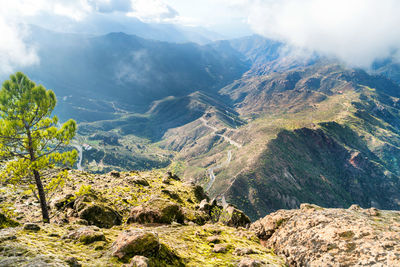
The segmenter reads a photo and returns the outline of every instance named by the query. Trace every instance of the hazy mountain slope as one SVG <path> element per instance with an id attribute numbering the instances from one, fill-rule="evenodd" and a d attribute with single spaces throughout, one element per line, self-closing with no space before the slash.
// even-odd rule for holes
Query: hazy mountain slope
<path id="1" fill-rule="evenodd" d="M 187 132 L 180 133 L 177 137 L 173 129 L 190 124 L 206 114 L 211 117 L 215 117 L 232 125 L 242 125 L 241 120 L 237 118 L 237 113 L 216 97 L 202 92 L 197 92 L 181 97 L 169 97 L 153 102 L 149 110 L 145 113 L 129 113 L 119 109 L 118 118 L 85 123 L 80 123 L 78 131 L 79 135 L 79 143 L 91 145 L 91 149 L 83 151 L 83 165 L 89 170 L 104 172 L 114 169 L 126 170 L 130 168 L 137 169 L 144 169 L 165 167 L 172 162 L 174 155 L 183 142 L 181 137 L 190 138 Z M 169 139 L 170 145 L 156 143 L 163 139 Z M 199 134 L 192 140 L 194 141 L 203 135 Z"/>
<path id="2" fill-rule="evenodd" d="M 82 20 L 77 21 L 57 15 L 51 15 L 47 14 L 40 20 L 36 20 L 35 23 L 39 22 L 39 26 L 59 32 L 76 33 L 81 34 L 104 35 L 113 32 L 124 32 L 124 33 L 136 35 L 142 38 L 178 43 L 193 42 L 201 44 L 205 44 L 215 40 L 222 39 L 221 35 L 201 27 L 197 27 L 183 26 L 174 24 L 162 23 L 147 23 L 140 20 L 138 18 L 126 16 L 120 16 L 117 14 L 106 14 L 99 13 L 95 14 L 92 14 Z"/>
<path id="3" fill-rule="evenodd" d="M 38 28 L 34 28 L 31 41 L 37 44 L 39 56 L 41 60 L 39 66 L 33 66 L 24 70 L 31 78 L 55 90 L 60 100 L 65 96 L 70 96 L 70 101 L 61 102 L 59 109 L 63 118 L 72 117 L 81 121 L 94 119 L 90 114 L 86 117 L 82 109 L 92 109 L 91 105 L 85 106 L 88 101 L 95 102 L 99 100 L 109 102 L 104 112 L 113 113 L 112 101 L 119 105 L 128 106 L 128 110 L 144 112 L 151 102 L 170 96 L 183 96 L 199 90 L 212 92 L 242 75 L 250 67 L 239 55 L 229 51 L 217 50 L 211 46 L 200 46 L 193 43 L 178 44 L 147 40 L 131 35 L 120 33 L 114 33 L 97 37 L 88 37 L 80 35 L 60 34 L 51 32 Z"/>

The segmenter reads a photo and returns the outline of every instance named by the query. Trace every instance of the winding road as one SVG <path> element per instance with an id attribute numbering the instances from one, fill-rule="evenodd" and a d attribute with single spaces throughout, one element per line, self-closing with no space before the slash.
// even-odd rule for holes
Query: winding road
<path id="1" fill-rule="evenodd" d="M 209 128 L 213 130 L 213 134 L 217 135 L 218 136 L 222 137 L 228 142 L 232 145 L 233 145 L 238 148 L 241 148 L 242 146 L 242 145 L 233 140 L 229 137 L 223 134 L 218 134 L 216 133 L 219 129 L 213 126 L 209 125 L 206 119 L 202 118 L 200 118 L 200 122 L 201 120 L 204 126 Z"/>
<path id="2" fill-rule="evenodd" d="M 232 158 L 232 152 L 230 149 L 227 154 L 227 159 L 225 162 L 221 164 L 208 169 L 207 172 L 209 174 L 210 178 L 210 180 L 205 190 L 206 191 L 208 191 L 212 186 L 215 180 L 215 176 L 214 171 L 218 169 L 222 168 L 228 165 L 229 165 L 230 162 Z"/>
<path id="3" fill-rule="evenodd" d="M 83 150 L 82 146 L 79 146 L 81 145 L 75 143 L 71 145 L 77 149 L 79 154 L 78 155 L 77 169 L 81 171 L 83 170 L 81 163 L 82 165 Z"/>
<path id="4" fill-rule="evenodd" d="M 227 151 L 227 160 L 223 163 L 213 167 L 207 169 L 207 174 L 209 175 L 210 179 L 205 189 L 205 191 L 209 191 L 215 181 L 215 175 L 214 171 L 221 168 L 228 166 L 231 161 L 232 157 L 232 150 Z M 216 134 L 219 129 L 215 127 L 208 124 L 207 120 L 202 117 L 200 120 L 203 124 L 204 126 L 209 128 L 213 130 L 213 134 L 214 134 L 223 138 L 232 145 L 238 148 L 242 148 L 242 145 L 233 140 L 229 137 L 223 134 Z M 223 195 L 223 200 L 225 200 L 224 196 Z"/>

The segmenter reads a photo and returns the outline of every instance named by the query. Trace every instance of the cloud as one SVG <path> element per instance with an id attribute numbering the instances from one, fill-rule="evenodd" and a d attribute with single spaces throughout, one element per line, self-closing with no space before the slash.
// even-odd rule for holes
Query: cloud
<path id="1" fill-rule="evenodd" d="M 123 11 L 127 12 L 131 10 L 131 0 L 32 0 L 0 0 L 0 34 L 1 38 L 0 47 L 0 75 L 8 75 L 22 67 L 29 66 L 40 62 L 37 52 L 36 47 L 26 41 L 29 37 L 29 33 L 27 25 L 37 18 L 41 19 L 55 15 L 61 18 L 67 18 L 73 21 L 79 22 L 85 19 L 86 17 L 95 12 L 106 12 Z"/>
<path id="2" fill-rule="evenodd" d="M 127 13 L 131 11 L 132 9 L 132 4 L 131 0 L 88 0 L 89 5 L 91 5 L 94 9 L 95 10 L 101 13 L 122 12 Z"/>
<path id="3" fill-rule="evenodd" d="M 6 9 L 12 3 L 7 3 L 2 0 L 0 2 L 1 6 L 0 11 L 0 34 L 1 38 L 0 47 L 0 75 L 8 75 L 15 71 L 17 68 L 39 63 L 39 57 L 37 56 L 35 47 L 29 45 L 25 43 L 25 39 L 30 34 L 26 27 L 22 24 L 14 16 L 10 16 L 13 14 L 10 9 Z M 35 10 L 31 9 L 25 11 L 29 14 Z"/>
<path id="4" fill-rule="evenodd" d="M 294 0 L 248 0 L 249 10 L 248 22 L 254 31 L 269 38 L 275 39 L 286 42 L 291 45 L 305 48 L 336 57 L 354 66 L 369 67 L 374 60 L 391 56 L 400 50 L 400 36 L 397 31 L 400 24 L 400 1 L 396 0 L 304 0 L 300 1 Z"/>
<path id="5" fill-rule="evenodd" d="M 160 0 L 132 0 L 132 11 L 127 14 L 128 16 L 137 17 L 143 21 L 152 22 L 157 22 L 170 21 L 179 16 L 178 12 L 169 5 Z"/>

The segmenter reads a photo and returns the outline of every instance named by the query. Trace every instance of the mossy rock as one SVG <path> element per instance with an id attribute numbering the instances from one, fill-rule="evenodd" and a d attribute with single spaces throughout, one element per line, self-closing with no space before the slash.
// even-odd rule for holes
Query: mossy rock
<path id="1" fill-rule="evenodd" d="M 247 227 L 251 222 L 251 221 L 247 215 L 242 211 L 230 205 L 224 209 L 220 215 L 219 220 L 222 223 L 228 226 L 233 227 Z"/>
<path id="2" fill-rule="evenodd" d="M 89 225 L 94 225 L 101 228 L 110 228 L 116 225 L 122 225 L 122 216 L 118 212 L 111 208 L 101 203 L 96 199 L 93 198 L 93 196 L 86 195 L 81 197 L 80 197 L 75 201 L 74 208 L 77 213 L 79 218 L 87 221 Z"/>
<path id="3" fill-rule="evenodd" d="M 0 229 L 8 228 L 11 227 L 15 227 L 19 226 L 19 223 L 5 216 L 4 214 L 0 213 Z"/>
<path id="4" fill-rule="evenodd" d="M 134 256 L 138 255 L 147 256 L 156 256 L 160 248 L 160 243 L 157 235 L 151 232 L 138 229 L 130 229 L 123 232 L 117 237 L 116 241 L 112 244 L 111 251 L 111 255 L 117 258 L 122 261 L 126 262 L 127 261 Z"/>
<path id="5" fill-rule="evenodd" d="M 149 182 L 144 178 L 140 177 L 128 177 L 126 178 L 125 179 L 130 182 L 129 183 L 137 185 L 145 186 L 149 186 Z"/>
<path id="6" fill-rule="evenodd" d="M 75 196 L 72 194 L 68 194 L 64 196 L 57 199 L 53 202 L 54 207 L 58 210 L 69 207 L 73 207 L 75 199 Z"/>
<path id="7" fill-rule="evenodd" d="M 183 211 L 179 205 L 166 199 L 158 198 L 154 198 L 143 204 L 139 206 L 132 209 L 129 217 L 126 223 L 162 223 L 169 224 L 173 222 L 184 223 L 184 218 Z"/>
<path id="8" fill-rule="evenodd" d="M 106 239 L 104 234 L 99 228 L 95 227 L 91 226 L 93 227 L 83 227 L 76 230 L 64 237 L 64 239 L 71 239 L 76 240 L 84 244 L 90 244 L 94 242 L 101 241 L 105 241 Z"/>
<path id="9" fill-rule="evenodd" d="M 210 216 L 206 213 L 202 211 L 198 211 L 187 208 L 183 208 L 183 212 L 185 220 L 186 221 L 194 222 L 195 223 L 199 225 L 203 225 L 208 221 L 210 220 Z"/>

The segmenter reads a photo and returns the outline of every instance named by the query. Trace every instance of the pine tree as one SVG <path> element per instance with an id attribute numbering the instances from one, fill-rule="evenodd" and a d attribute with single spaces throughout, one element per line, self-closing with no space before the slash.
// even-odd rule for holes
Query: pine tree
<path id="1" fill-rule="evenodd" d="M 51 190 L 62 183 L 62 177 L 65 173 L 61 172 L 56 178 L 43 180 L 43 173 L 60 165 L 73 165 L 77 158 L 77 150 L 66 151 L 65 148 L 76 133 L 76 124 L 75 120 L 70 120 L 59 126 L 57 116 L 50 117 L 56 105 L 56 97 L 54 92 L 45 88 L 41 85 L 37 85 L 21 72 L 17 72 L 15 75 L 11 75 L 9 80 L 4 82 L 0 91 L 0 158 L 2 162 L 1 175 L 3 181 L 17 185 L 29 184 L 32 189 L 36 189 L 35 195 L 40 202 L 43 220 L 46 224 L 50 222 L 46 195 Z"/>

